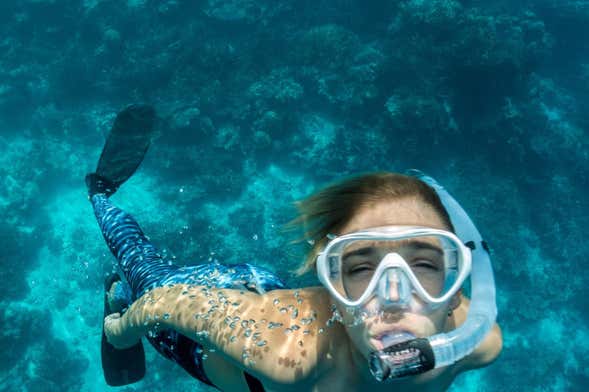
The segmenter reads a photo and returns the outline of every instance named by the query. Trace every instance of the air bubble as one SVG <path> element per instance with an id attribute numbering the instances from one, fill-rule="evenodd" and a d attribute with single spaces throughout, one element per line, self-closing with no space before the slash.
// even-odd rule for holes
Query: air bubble
<path id="1" fill-rule="evenodd" d="M 283 323 L 277 322 L 271 322 L 268 324 L 268 328 L 271 329 L 277 328 L 283 326 Z"/>
<path id="2" fill-rule="evenodd" d="M 195 333 L 196 336 L 202 338 L 207 338 L 209 336 L 209 332 L 207 331 L 199 331 Z"/>

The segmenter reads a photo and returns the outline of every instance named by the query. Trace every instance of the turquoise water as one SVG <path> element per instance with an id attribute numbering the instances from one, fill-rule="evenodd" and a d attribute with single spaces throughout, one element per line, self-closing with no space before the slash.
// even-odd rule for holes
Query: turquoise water
<path id="1" fill-rule="evenodd" d="M 130 102 L 149 102 L 155 106 L 161 119 L 157 137 L 139 172 L 112 198 L 115 203 L 134 215 L 148 235 L 176 263 L 193 264 L 215 259 L 225 262 L 253 262 L 279 272 L 292 286 L 317 284 L 313 276 L 296 279 L 289 272 L 301 262 L 305 248 L 291 245 L 281 226 L 294 217 L 293 201 L 340 177 L 375 170 L 403 171 L 414 166 L 437 178 L 465 206 L 492 247 L 498 294 L 499 321 L 504 333 L 504 350 L 494 365 L 459 376 L 451 391 L 583 391 L 589 379 L 584 361 L 589 351 L 589 330 L 586 312 L 589 291 L 584 233 L 589 221 L 588 179 L 589 45 L 581 38 L 589 22 L 589 4 L 585 1 L 480 2 L 476 1 L 355 1 L 234 0 L 228 1 L 27 1 L 4 1 L 0 6 L 0 201 L 0 277 L 3 282 L 0 317 L 0 391 L 110 391 L 101 374 L 99 345 L 102 319 L 103 281 L 114 261 L 103 242 L 86 197 L 83 176 L 93 169 L 115 113 Z M 122 390 L 208 390 L 148 347 L 146 379 Z"/>

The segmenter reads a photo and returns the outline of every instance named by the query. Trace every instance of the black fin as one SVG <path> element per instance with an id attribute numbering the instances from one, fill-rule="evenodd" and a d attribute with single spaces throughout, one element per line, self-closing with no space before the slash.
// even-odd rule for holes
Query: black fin
<path id="1" fill-rule="evenodd" d="M 112 195 L 124 182 L 132 176 L 141 163 L 149 147 L 155 126 L 156 114 L 152 106 L 136 104 L 130 106 L 119 112 L 112 127 L 100 157 L 95 174 L 91 173 L 86 176 L 86 182 L 90 196 L 97 193 L 104 193 L 108 196 Z"/>
<path id="2" fill-rule="evenodd" d="M 124 386 L 141 380 L 145 374 L 145 357 L 143 345 L 141 341 L 132 347 L 120 350 L 108 343 L 103 327 L 101 346 L 101 353 L 102 365 L 104 377 L 108 385 L 113 386 Z M 109 291 L 111 284 L 119 279 L 115 274 L 106 279 L 105 284 L 105 291 Z M 104 311 L 104 317 L 112 313 L 109 304 L 107 296 L 105 294 Z"/>

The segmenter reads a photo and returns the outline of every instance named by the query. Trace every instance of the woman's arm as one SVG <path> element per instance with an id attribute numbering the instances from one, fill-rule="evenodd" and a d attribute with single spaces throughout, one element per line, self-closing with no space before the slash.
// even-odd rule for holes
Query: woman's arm
<path id="1" fill-rule="evenodd" d="M 328 294 L 320 288 L 311 288 L 296 290 L 277 290 L 261 295 L 246 291 L 226 289 L 217 289 L 179 284 L 154 289 L 137 300 L 122 317 L 113 316 L 105 319 L 105 332 L 109 341 L 116 347 L 127 347 L 132 345 L 151 329 L 173 329 L 211 349 L 221 353 L 237 366 L 244 368 L 263 381 L 278 384 L 288 384 L 302 382 L 316 372 L 320 372 L 332 364 L 327 355 L 330 342 L 341 340 L 339 328 L 325 326 L 331 313 Z"/>

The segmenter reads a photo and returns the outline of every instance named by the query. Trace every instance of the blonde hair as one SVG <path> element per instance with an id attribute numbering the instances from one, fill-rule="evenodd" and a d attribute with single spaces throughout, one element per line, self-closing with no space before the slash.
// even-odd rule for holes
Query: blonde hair
<path id="1" fill-rule="evenodd" d="M 312 248 L 308 252 L 303 263 L 295 272 L 300 275 L 314 268 L 316 256 L 324 247 L 328 241 L 327 234 L 336 233 L 349 222 L 359 209 L 367 205 L 377 202 L 394 200 L 406 197 L 417 197 L 423 202 L 430 205 L 437 212 L 450 230 L 454 230 L 449 217 L 438 196 L 432 188 L 417 178 L 396 173 L 386 172 L 375 172 L 347 178 L 331 184 L 302 200 L 294 202 L 300 214 L 287 224 L 287 228 L 300 230 L 305 234 L 295 242 L 307 241 L 312 244 Z"/>

